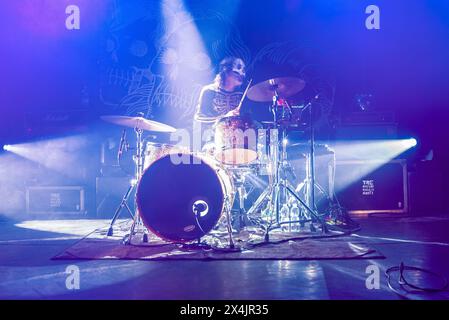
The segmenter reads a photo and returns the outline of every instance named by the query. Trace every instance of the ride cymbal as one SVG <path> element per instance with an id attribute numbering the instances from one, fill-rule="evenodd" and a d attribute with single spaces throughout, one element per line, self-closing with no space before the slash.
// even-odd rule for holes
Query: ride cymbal
<path id="1" fill-rule="evenodd" d="M 301 91 L 305 86 L 305 81 L 299 78 L 293 77 L 280 77 L 278 78 L 269 79 L 253 86 L 249 89 L 247 95 L 249 99 L 258 102 L 269 102 L 273 100 L 273 96 L 277 93 L 280 98 L 286 98 L 294 95 Z"/>

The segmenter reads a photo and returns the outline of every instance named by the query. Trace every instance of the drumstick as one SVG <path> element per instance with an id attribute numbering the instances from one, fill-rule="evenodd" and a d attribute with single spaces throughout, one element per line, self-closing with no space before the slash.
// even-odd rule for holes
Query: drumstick
<path id="1" fill-rule="evenodd" d="M 235 110 L 239 111 L 240 112 L 241 107 L 244 99 L 245 99 L 246 96 L 250 86 L 252 82 L 252 80 L 251 78 L 247 86 L 241 99 L 239 104 Z"/>

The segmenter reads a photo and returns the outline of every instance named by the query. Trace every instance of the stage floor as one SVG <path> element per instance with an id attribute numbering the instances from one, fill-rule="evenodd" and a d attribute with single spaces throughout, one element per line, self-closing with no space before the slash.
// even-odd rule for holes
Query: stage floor
<path id="1" fill-rule="evenodd" d="M 407 265 L 428 268 L 449 278 L 449 215 L 439 215 L 432 217 L 416 217 L 402 218 L 376 217 L 357 219 L 363 229 L 357 233 L 383 254 L 387 259 L 365 260 L 276 261 L 187 261 L 79 260 L 50 260 L 56 255 L 91 231 L 107 224 L 107 220 L 39 221 L 35 220 L 17 222 L 5 221 L 0 223 L 0 299 L 220 299 L 399 299 L 397 295 L 389 290 L 383 272 L 389 267 L 397 265 L 402 261 Z M 66 267 L 75 264 L 80 270 L 80 290 L 67 290 L 66 285 Z M 367 290 L 365 282 L 368 276 L 366 268 L 373 264 L 380 268 L 380 289 Z M 410 299 L 449 299 L 449 294 L 407 295 Z"/>

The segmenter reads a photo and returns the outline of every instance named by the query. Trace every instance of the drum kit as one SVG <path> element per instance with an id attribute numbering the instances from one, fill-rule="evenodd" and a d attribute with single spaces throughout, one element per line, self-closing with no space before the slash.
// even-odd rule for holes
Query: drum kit
<path id="1" fill-rule="evenodd" d="M 114 233 L 114 225 L 124 208 L 128 212 L 133 221 L 123 243 L 130 244 L 137 233 L 136 228 L 142 228 L 143 242 L 148 242 L 148 235 L 173 243 L 201 243 L 202 238 L 216 231 L 225 234 L 228 248 L 235 249 L 234 235 L 246 228 L 256 228 L 263 231 L 265 241 L 269 241 L 270 232 L 286 230 L 292 232 L 292 225 L 302 229 L 307 223 L 311 231 L 316 231 L 316 226 L 320 226 L 322 232 L 327 233 L 327 226 L 322 214 L 318 213 L 315 204 L 314 157 L 315 147 L 313 121 L 308 123 L 310 136 L 307 142 L 307 175 L 303 198 L 298 193 L 299 189 L 289 182 L 287 171 L 291 168 L 287 156 L 286 141 L 289 128 L 298 124 L 296 120 L 293 124 L 292 109 L 286 99 L 300 92 L 306 84 L 302 79 L 291 77 L 283 77 L 267 80 L 246 88 L 242 101 L 246 98 L 258 102 L 270 103 L 269 110 L 273 116 L 273 121 L 259 123 L 244 116 L 230 116 L 219 119 L 215 124 L 215 139 L 213 152 L 196 152 L 174 145 L 146 142 L 143 136 L 143 132 L 160 132 L 171 133 L 177 131 L 173 127 L 141 117 L 103 116 L 102 120 L 118 125 L 134 129 L 136 140 L 133 158 L 135 166 L 135 173 L 130 185 L 112 219 L 107 235 L 111 237 Z M 265 167 L 269 181 L 266 187 L 249 209 L 245 210 L 244 201 L 247 194 L 245 178 L 249 174 L 257 172 Z M 119 148 L 119 159 L 123 152 L 129 149 L 124 129 Z M 311 118 L 314 100 L 302 108 L 303 116 Z M 295 216 L 284 212 L 284 208 L 287 201 L 296 211 Z M 265 133 L 269 130 L 269 142 L 261 144 L 260 131 Z M 136 210 L 132 210 L 128 205 L 128 200 L 133 195 Z M 232 210 L 235 200 L 239 202 L 239 208 L 236 215 Z"/>

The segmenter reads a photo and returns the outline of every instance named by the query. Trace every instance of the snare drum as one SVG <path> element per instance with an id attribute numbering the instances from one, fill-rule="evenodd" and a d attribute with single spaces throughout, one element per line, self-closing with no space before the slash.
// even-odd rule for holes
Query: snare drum
<path id="1" fill-rule="evenodd" d="M 258 156 L 257 147 L 257 140 L 259 125 L 255 122 L 249 119 L 238 116 L 232 116 L 220 119 L 215 127 L 215 155 L 216 159 L 224 164 L 235 165 L 247 164 L 257 160 Z"/>

